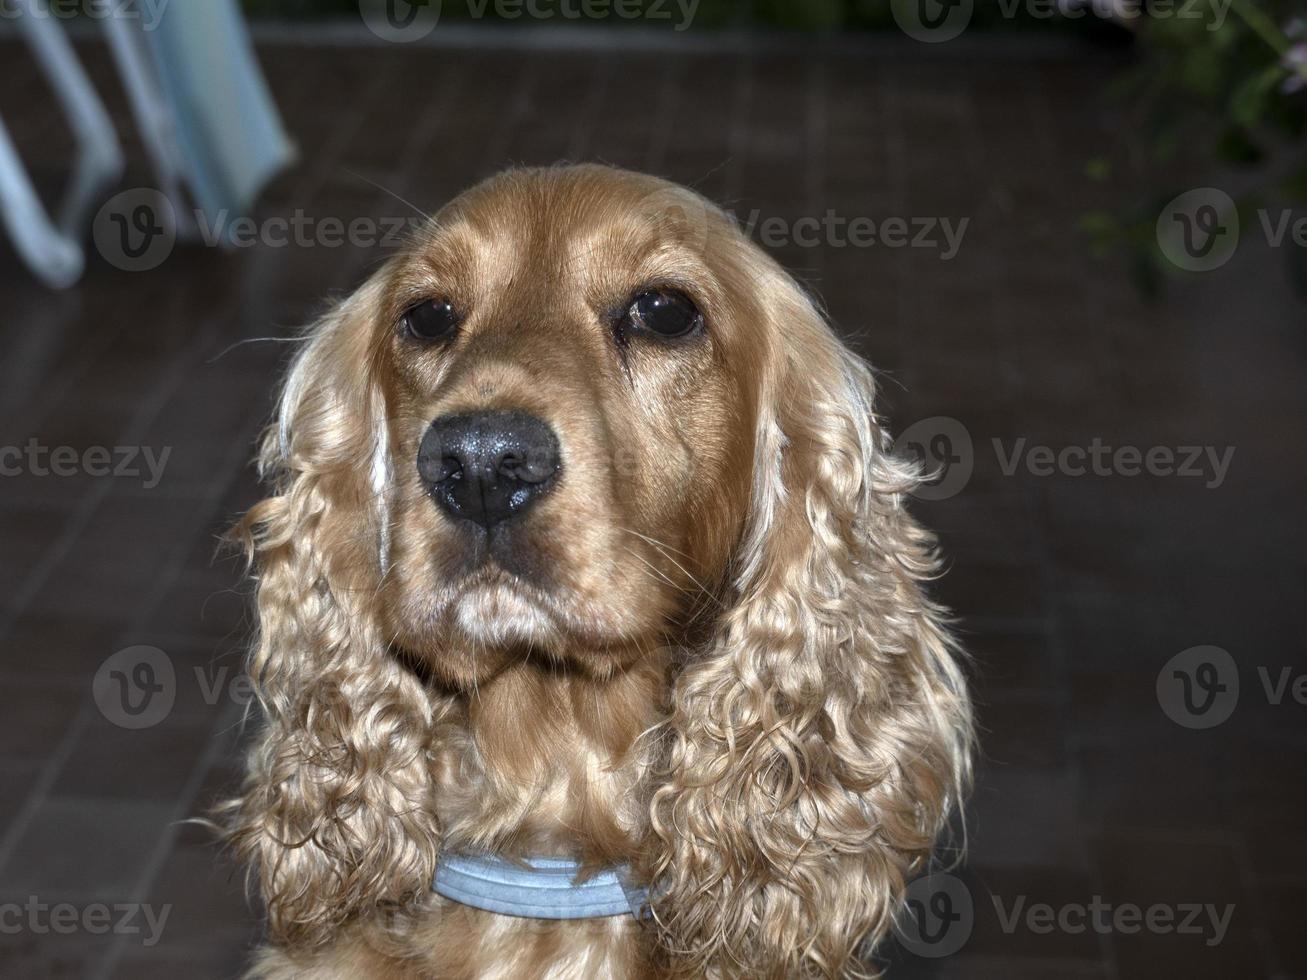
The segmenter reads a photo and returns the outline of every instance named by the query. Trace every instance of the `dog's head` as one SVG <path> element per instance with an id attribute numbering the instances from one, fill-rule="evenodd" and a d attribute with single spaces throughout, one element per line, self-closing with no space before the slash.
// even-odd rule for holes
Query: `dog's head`
<path id="1" fill-rule="evenodd" d="M 689 971 L 746 963 L 756 972 L 844 968 L 861 937 L 883 933 L 905 872 L 923 860 L 966 773 L 969 718 L 965 692 L 938 614 L 917 585 L 936 568 L 930 541 L 903 509 L 916 473 L 894 456 L 873 415 L 870 371 L 840 343 L 799 287 L 723 214 L 692 193 L 654 178 L 595 166 L 510 172 L 476 187 L 439 213 L 417 240 L 314 328 L 291 373 L 262 459 L 277 489 L 246 521 L 260 556 L 262 637 L 253 666 L 272 725 L 252 782 L 276 788 L 246 800 L 246 813 L 298 829 L 316 849 L 289 856 L 261 841 L 264 882 L 275 929 L 293 936 L 420 883 L 438 843 L 424 753 L 437 709 L 404 661 L 420 663 L 446 687 L 470 689 L 522 658 L 544 658 L 604 679 L 671 639 L 688 647 L 672 681 L 665 747 L 649 778 L 649 848 L 641 867 L 658 881 L 660 934 Z"/>
<path id="2" fill-rule="evenodd" d="M 779 342 L 774 296 L 759 279 L 755 256 L 724 218 L 691 195 L 648 177 L 589 167 L 506 175 L 474 189 L 441 213 L 412 249 L 380 275 L 368 323 L 358 325 L 371 348 L 368 363 L 388 419 L 378 513 L 387 540 L 380 611 L 396 643 L 454 682 L 468 683 L 527 653 L 570 660 L 584 669 L 604 672 L 621 666 L 692 616 L 722 582 L 747 520 L 762 370 Z"/>

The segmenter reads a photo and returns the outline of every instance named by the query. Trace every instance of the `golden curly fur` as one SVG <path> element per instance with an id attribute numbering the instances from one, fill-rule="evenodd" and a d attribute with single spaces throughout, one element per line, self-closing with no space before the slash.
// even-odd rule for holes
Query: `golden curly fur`
<path id="1" fill-rule="evenodd" d="M 260 631 L 250 664 L 265 719 L 242 796 L 225 807 L 229 837 L 256 869 L 270 934 L 251 976 L 273 978 L 841 977 L 869 970 L 865 957 L 890 926 L 906 875 L 923 865 L 970 776 L 971 714 L 955 647 L 921 585 L 938 567 L 931 539 L 905 510 L 917 472 L 895 456 L 873 414 L 873 374 L 841 344 L 805 293 L 720 212 L 690 192 L 654 178 L 594 165 L 511 171 L 473 188 L 436 216 L 418 240 L 312 328 L 294 362 L 260 458 L 271 492 L 237 528 L 257 566 Z M 414 466 L 420 440 L 434 416 L 474 408 L 514 408 L 545 418 L 558 434 L 565 466 L 560 484 L 513 532 L 527 572 L 469 560 L 467 542 L 430 501 Z M 577 857 L 590 867 L 629 862 L 655 890 L 654 916 L 553 922 L 502 916 L 451 903 L 429 890 L 440 849 Z M 676 287 L 698 304 L 707 328 L 686 343 L 614 342 L 608 312 L 651 284 Z M 395 327 L 408 307 L 434 295 L 450 300 L 465 316 L 455 340 L 419 346 Z"/>

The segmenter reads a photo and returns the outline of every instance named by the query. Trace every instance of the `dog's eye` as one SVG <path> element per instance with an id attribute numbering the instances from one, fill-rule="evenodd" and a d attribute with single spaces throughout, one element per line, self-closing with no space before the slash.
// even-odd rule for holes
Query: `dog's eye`
<path id="1" fill-rule="evenodd" d="M 427 300 L 411 308 L 403 314 L 402 321 L 406 333 L 417 340 L 426 341 L 434 341 L 444 339 L 452 334 L 459 324 L 459 318 L 451 303 L 445 300 Z"/>
<path id="2" fill-rule="evenodd" d="M 690 298 L 678 291 L 669 289 L 645 290 L 636 295 L 624 314 L 622 327 L 647 331 L 664 338 L 675 338 L 685 336 L 702 328 L 703 316 Z"/>

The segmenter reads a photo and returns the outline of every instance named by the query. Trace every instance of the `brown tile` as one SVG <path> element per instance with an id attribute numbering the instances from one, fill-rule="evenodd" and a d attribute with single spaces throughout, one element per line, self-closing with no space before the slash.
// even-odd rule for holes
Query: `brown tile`
<path id="1" fill-rule="evenodd" d="M 128 902 L 173 814 L 169 803 L 120 800 L 86 797 L 47 798 L 36 810 L 6 865 L 0 868 L 0 894 L 8 896 L 37 896 L 46 901 L 79 901 Z"/>
<path id="2" fill-rule="evenodd" d="M 249 952 L 236 943 L 226 948 L 211 945 L 192 947 L 167 945 L 149 949 L 135 949 L 121 957 L 113 974 L 113 980 L 174 980 L 182 976 L 202 977 L 206 980 L 239 980 L 249 965 Z"/>
<path id="3" fill-rule="evenodd" d="M 190 723 L 181 715 L 172 715 L 154 726 L 137 730 L 122 728 L 97 714 L 81 733 L 51 790 L 54 796 L 88 796 L 107 801 L 166 802 L 177 798 L 195 771 L 210 738 L 210 725 Z"/>
<path id="4" fill-rule="evenodd" d="M 1131 838 L 1108 833 L 1099 838 L 1094 849 L 1101 872 L 1103 898 L 1117 905 L 1128 903 L 1146 909 L 1160 907 L 1169 914 L 1158 913 L 1157 926 L 1132 933 L 1113 931 L 1111 941 L 1120 976 L 1126 980 L 1157 976 L 1160 970 L 1173 971 L 1187 977 L 1210 978 L 1264 974 L 1267 966 L 1256 933 L 1261 929 L 1258 906 L 1245 889 L 1246 874 L 1242 855 L 1236 847 L 1200 838 L 1163 835 Z"/>
<path id="5" fill-rule="evenodd" d="M 5 738 L 0 748 L 0 764 L 10 767 L 36 767 L 44 763 L 57 748 L 62 738 L 86 704 L 89 689 L 80 689 L 60 683 L 16 680 L 0 684 L 0 712 Z"/>

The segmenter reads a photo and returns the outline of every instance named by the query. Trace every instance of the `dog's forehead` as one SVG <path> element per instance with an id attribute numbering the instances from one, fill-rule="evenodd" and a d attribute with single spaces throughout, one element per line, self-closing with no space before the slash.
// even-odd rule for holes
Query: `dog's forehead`
<path id="1" fill-rule="evenodd" d="M 617 266 L 636 269 L 662 253 L 681 253 L 689 260 L 700 254 L 715 217 L 710 206 L 688 190 L 655 178 L 601 167 L 582 167 L 512 172 L 489 180 L 460 195 L 441 211 L 417 250 L 429 265 L 483 278 L 489 273 L 535 276 L 556 283 L 602 275 Z"/>

